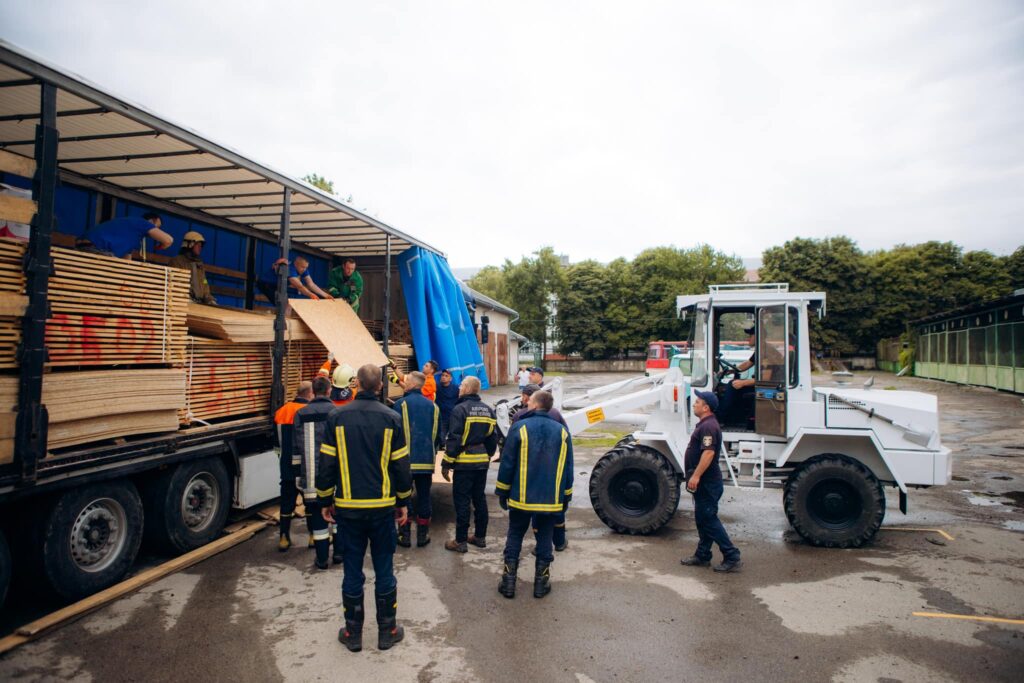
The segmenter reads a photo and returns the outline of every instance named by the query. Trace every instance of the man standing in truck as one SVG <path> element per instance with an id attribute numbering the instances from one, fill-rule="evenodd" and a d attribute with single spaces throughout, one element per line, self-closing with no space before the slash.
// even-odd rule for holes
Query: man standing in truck
<path id="1" fill-rule="evenodd" d="M 360 299 L 363 290 L 363 280 L 360 273 L 356 269 L 356 262 L 354 258 L 348 257 L 343 260 L 342 265 L 331 270 L 328 282 L 328 291 L 331 296 L 347 301 L 358 315 Z"/>
<path id="2" fill-rule="evenodd" d="M 198 303 L 212 305 L 216 304 L 206 275 L 205 266 L 201 257 L 202 250 L 205 243 L 205 237 L 197 231 L 187 231 L 183 237 L 179 254 L 172 258 L 169 263 L 170 267 L 189 271 L 191 275 L 190 284 L 190 295 L 192 300 Z"/>
<path id="3" fill-rule="evenodd" d="M 140 217 L 125 217 L 113 219 L 97 225 L 85 235 L 76 240 L 75 245 L 77 250 L 129 259 L 133 251 L 140 248 L 145 238 L 150 236 L 156 243 L 154 247 L 157 250 L 169 248 L 173 243 L 173 238 L 162 230 L 162 219 L 157 213 L 147 213 Z"/>

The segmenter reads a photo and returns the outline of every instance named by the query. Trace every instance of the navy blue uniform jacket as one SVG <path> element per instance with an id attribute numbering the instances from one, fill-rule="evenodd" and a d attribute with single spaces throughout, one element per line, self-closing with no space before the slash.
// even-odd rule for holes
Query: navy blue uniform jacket
<path id="1" fill-rule="evenodd" d="M 401 416 L 405 439 L 409 447 L 410 466 L 413 474 L 434 472 L 440 408 L 423 395 L 420 389 L 408 391 L 394 404 L 393 409 Z"/>
<path id="2" fill-rule="evenodd" d="M 497 449 L 497 435 L 495 413 L 489 406 L 482 402 L 478 394 L 468 394 L 460 398 L 451 415 L 445 449 L 444 466 L 456 469 L 487 469 L 491 458 Z"/>
<path id="3" fill-rule="evenodd" d="M 507 496 L 509 507 L 532 513 L 561 513 L 564 504 L 571 498 L 573 490 L 573 455 L 571 438 L 568 431 L 545 411 L 535 411 L 533 415 L 516 422 L 506 439 L 502 452 L 496 486 L 496 495 Z"/>

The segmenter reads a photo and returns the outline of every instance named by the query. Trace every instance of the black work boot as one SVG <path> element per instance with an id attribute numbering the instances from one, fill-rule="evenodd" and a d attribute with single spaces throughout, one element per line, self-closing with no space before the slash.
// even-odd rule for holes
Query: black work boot
<path id="1" fill-rule="evenodd" d="M 502 576 L 499 584 L 498 591 L 505 597 L 510 599 L 515 597 L 517 578 L 518 560 L 505 560 Z"/>
<path id="2" fill-rule="evenodd" d="M 410 540 L 411 525 L 410 521 L 398 526 L 397 544 L 402 547 L 408 548 L 411 547 L 411 538 Z"/>
<path id="3" fill-rule="evenodd" d="M 548 594 L 551 590 L 550 583 L 550 562 L 537 559 L 535 566 L 534 593 L 534 598 L 542 598 Z"/>
<path id="4" fill-rule="evenodd" d="M 389 649 L 404 638 L 404 628 L 397 624 L 396 616 L 397 608 L 397 588 L 388 593 L 375 595 L 377 613 L 376 615 L 378 626 L 378 649 L 383 650 Z"/>
<path id="5" fill-rule="evenodd" d="M 343 601 L 345 626 L 339 630 L 338 639 L 350 652 L 359 652 L 362 648 L 362 630 L 365 616 L 363 595 L 351 596 L 343 594 Z"/>
<path id="6" fill-rule="evenodd" d="M 430 543 L 429 526 L 429 520 L 417 522 L 417 547 L 423 547 Z"/>

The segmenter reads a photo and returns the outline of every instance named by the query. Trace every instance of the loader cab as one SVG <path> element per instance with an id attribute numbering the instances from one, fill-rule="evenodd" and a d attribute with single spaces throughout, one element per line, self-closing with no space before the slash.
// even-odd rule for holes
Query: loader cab
<path id="1" fill-rule="evenodd" d="M 707 295 L 678 297 L 680 315 L 692 315 L 694 321 L 691 332 L 692 368 L 690 383 L 692 388 L 717 393 L 720 403 L 720 422 L 724 432 L 752 433 L 769 439 L 784 439 L 790 434 L 790 407 L 796 399 L 800 413 L 814 410 L 807 406 L 812 402 L 807 317 L 808 309 L 824 310 L 824 293 L 789 293 L 787 285 L 713 286 Z M 735 379 L 745 380 L 741 389 L 729 387 Z M 742 331 L 752 326 L 755 334 L 747 335 Z"/>

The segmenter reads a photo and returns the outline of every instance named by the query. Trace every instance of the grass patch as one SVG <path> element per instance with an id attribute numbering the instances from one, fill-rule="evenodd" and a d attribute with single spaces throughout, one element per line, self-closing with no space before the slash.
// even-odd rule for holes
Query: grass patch
<path id="1" fill-rule="evenodd" d="M 612 448 L 625 436 L 632 433 L 632 430 L 614 430 L 610 431 L 595 431 L 590 433 L 584 432 L 573 437 L 573 443 L 575 447 L 598 448 Z"/>

